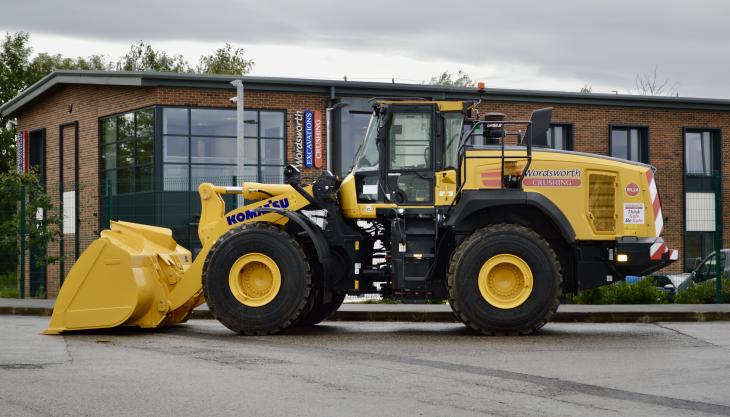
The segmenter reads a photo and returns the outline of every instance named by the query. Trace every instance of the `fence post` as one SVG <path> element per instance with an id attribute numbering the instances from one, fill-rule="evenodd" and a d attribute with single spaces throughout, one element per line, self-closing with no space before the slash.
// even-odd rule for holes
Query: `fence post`
<path id="1" fill-rule="evenodd" d="M 20 244 L 20 264 L 18 280 L 19 288 L 19 298 L 25 298 L 25 262 L 26 240 L 26 232 L 25 228 L 26 224 L 26 193 L 25 186 L 21 184 L 20 191 L 20 222 L 19 226 Z"/>
<path id="2" fill-rule="evenodd" d="M 714 173 L 714 177 L 713 181 L 715 196 L 715 240 L 714 244 L 715 248 L 715 266 L 716 288 L 716 301 L 718 304 L 723 302 L 722 297 L 722 282 L 724 267 L 722 260 L 723 237 L 722 194 L 722 179 L 720 171 L 715 170 Z"/>

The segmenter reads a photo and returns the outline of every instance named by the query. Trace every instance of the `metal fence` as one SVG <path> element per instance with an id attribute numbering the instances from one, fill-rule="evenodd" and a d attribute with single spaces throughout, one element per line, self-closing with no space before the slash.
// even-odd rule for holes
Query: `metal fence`
<path id="1" fill-rule="evenodd" d="M 20 227 L 21 214 L 21 208 L 25 209 L 20 203 L 23 199 L 24 190 L 20 187 L 10 186 L 5 185 L 0 187 L 0 193 L 3 197 L 0 203 L 0 216 L 2 220 L 0 235 L 0 297 L 10 297 L 14 298 L 22 295 L 18 284 L 17 273 L 18 266 L 21 261 L 21 250 L 22 241 L 18 238 L 26 233 Z M 24 255 L 21 262 L 25 262 Z"/>

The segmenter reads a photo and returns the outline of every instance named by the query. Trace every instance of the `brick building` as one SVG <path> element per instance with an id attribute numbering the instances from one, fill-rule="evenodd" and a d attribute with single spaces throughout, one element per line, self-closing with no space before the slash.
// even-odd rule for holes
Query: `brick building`
<path id="1" fill-rule="evenodd" d="M 403 84 L 251 77 L 245 77 L 245 171 L 242 179 L 237 176 L 235 111 L 233 77 L 161 73 L 60 71 L 51 74 L 0 107 L 3 115 L 17 118 L 17 131 L 28 132 L 30 163 L 38 168 L 56 208 L 65 215 L 63 241 L 48 248 L 49 254 L 63 254 L 66 261 L 42 268 L 32 266 L 26 281 L 26 295 L 43 286 L 53 298 L 75 258 L 108 223 L 108 217 L 170 227 L 179 243 L 196 251 L 195 217 L 198 209 L 196 186 L 202 180 L 231 185 L 244 180 L 280 182 L 282 167 L 289 162 L 302 166 L 304 175 L 317 173 L 302 156 L 301 134 L 303 115 L 316 115 L 333 146 L 322 140 L 322 165 L 339 174 L 347 172 L 367 126 L 370 111 L 369 98 L 386 96 L 467 99 L 479 98 L 475 89 Z M 730 130 L 730 100 L 487 89 L 479 111 L 499 111 L 514 119 L 527 119 L 535 108 L 554 107 L 549 139 L 552 147 L 614 156 L 650 163 L 658 168 L 657 177 L 666 221 L 665 240 L 682 252 L 682 260 L 667 269 L 674 272 L 692 267 L 693 259 L 711 251 L 715 227 L 708 210 L 694 210 L 686 201 L 696 199 L 709 208 L 713 197 L 710 174 L 715 170 L 723 172 L 723 196 L 729 195 L 730 142 L 721 137 Z M 730 220 L 730 204 L 725 203 L 723 217 Z M 724 229 L 724 242 L 730 239 L 728 227 Z"/>

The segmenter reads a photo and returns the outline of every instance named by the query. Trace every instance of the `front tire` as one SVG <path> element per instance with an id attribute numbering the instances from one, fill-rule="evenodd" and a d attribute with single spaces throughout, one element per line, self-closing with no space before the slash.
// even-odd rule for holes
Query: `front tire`
<path id="1" fill-rule="evenodd" d="M 219 238 L 210 251 L 203 267 L 202 283 L 206 300 L 213 316 L 231 330 L 247 335 L 262 335 L 278 333 L 290 326 L 302 313 L 311 290 L 311 275 L 307 257 L 301 246 L 289 234 L 275 226 L 265 223 L 250 223 L 231 230 Z"/>
<path id="2" fill-rule="evenodd" d="M 555 253 L 547 241 L 529 228 L 513 224 L 497 224 L 480 229 L 463 241 L 453 254 L 448 270 L 448 284 L 449 302 L 456 316 L 469 327 L 484 334 L 529 334 L 541 328 L 552 316 L 558 308 L 561 294 L 562 278 L 560 264 Z"/>

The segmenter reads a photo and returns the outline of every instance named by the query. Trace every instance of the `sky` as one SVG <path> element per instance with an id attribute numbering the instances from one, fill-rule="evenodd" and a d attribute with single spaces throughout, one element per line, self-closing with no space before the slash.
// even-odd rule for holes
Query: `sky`
<path id="1" fill-rule="evenodd" d="M 251 75 L 347 80 L 421 83 L 446 70 L 454 73 L 460 68 L 475 81 L 484 81 L 488 87 L 567 91 L 578 92 L 586 83 L 595 92 L 635 93 L 636 75 L 657 72 L 659 82 L 666 80 L 680 96 L 730 99 L 730 23 L 730 1 L 591 0 L 431 1 L 368 0 L 359 2 L 314 0 L 301 1 L 173 0 L 105 0 L 29 1 L 3 0 L 0 9 L 0 33 L 22 31 L 30 32 L 33 51 L 78 56 L 101 54 L 114 61 L 126 53 L 132 42 L 143 40 L 171 54 L 181 54 L 194 66 L 201 54 L 209 54 L 227 42 L 244 49 L 247 57 L 256 61 Z"/>

